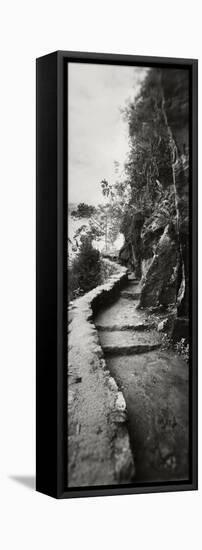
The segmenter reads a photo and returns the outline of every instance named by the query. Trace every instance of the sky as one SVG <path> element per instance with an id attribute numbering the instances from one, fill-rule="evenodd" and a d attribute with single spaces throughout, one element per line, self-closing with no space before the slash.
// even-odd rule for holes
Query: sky
<path id="1" fill-rule="evenodd" d="M 128 149 L 128 127 L 121 111 L 129 100 L 134 98 L 139 90 L 140 82 L 144 77 L 146 72 L 145 68 L 78 63 L 68 63 L 68 198 L 69 202 L 86 202 L 90 204 L 96 204 L 100 202 L 102 197 L 100 189 L 100 183 L 102 179 L 107 179 L 111 184 L 115 183 L 117 177 L 115 169 L 114 161 L 118 161 L 120 165 L 120 172 L 122 172 Z"/>

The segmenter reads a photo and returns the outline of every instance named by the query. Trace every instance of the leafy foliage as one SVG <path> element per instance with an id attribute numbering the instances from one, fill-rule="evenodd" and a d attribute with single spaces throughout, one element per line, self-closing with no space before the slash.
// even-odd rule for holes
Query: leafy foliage
<path id="1" fill-rule="evenodd" d="M 189 343 L 187 343 L 185 338 L 181 338 L 181 340 L 175 344 L 175 348 L 178 354 L 179 355 L 180 355 L 185 359 L 188 364 L 189 362 Z"/>
<path id="2" fill-rule="evenodd" d="M 87 203 L 79 203 L 76 210 L 74 210 L 71 212 L 71 216 L 74 218 L 88 218 L 94 214 L 96 210 L 96 209 L 94 206 L 86 204 Z"/>
<path id="3" fill-rule="evenodd" d="M 125 167 L 128 180 L 132 191 L 131 198 L 132 203 L 147 216 L 154 210 L 155 204 L 159 197 L 159 189 L 166 188 L 172 184 L 172 177 L 171 156 L 169 138 L 162 110 L 162 94 L 161 75 L 160 71 L 156 69 L 152 69 L 148 73 L 137 98 L 129 104 L 125 111 L 125 117 L 128 123 L 130 142 L 129 141 L 130 148 L 129 155 Z"/>
<path id="4" fill-rule="evenodd" d="M 128 188 L 123 183 L 116 182 L 116 185 L 110 185 L 105 178 L 101 182 L 101 186 L 104 202 L 96 207 L 82 203 L 78 205 L 77 209 L 70 214 L 74 218 L 81 219 L 88 218 L 87 223 L 81 224 L 74 234 L 74 240 L 76 248 L 79 250 L 79 244 L 81 237 L 85 237 L 93 241 L 99 241 L 104 238 L 105 244 L 105 250 L 107 251 L 108 247 L 112 246 L 119 232 L 123 213 L 124 206 L 128 197 Z"/>
<path id="5" fill-rule="evenodd" d="M 68 283 L 69 293 L 69 300 L 77 296 L 89 291 L 101 283 L 101 264 L 100 255 L 99 251 L 93 248 L 91 239 L 86 237 L 82 237 L 82 241 L 80 247 L 80 249 L 78 254 L 73 261 L 71 268 L 69 271 L 69 279 Z"/>
<path id="6" fill-rule="evenodd" d="M 159 238 L 166 226 L 171 224 L 175 231 L 177 240 L 177 214 L 176 191 L 173 176 L 173 149 L 175 144 L 171 129 L 168 121 L 166 109 L 171 109 L 171 119 L 173 107 L 179 106 L 179 100 L 183 95 L 180 85 L 180 75 L 161 69 L 152 69 L 148 72 L 137 97 L 127 105 L 124 116 L 128 124 L 129 138 L 129 152 L 125 167 L 127 183 L 130 187 L 131 191 L 130 199 L 125 209 L 122 225 L 126 243 L 131 256 L 134 267 L 138 262 L 138 272 L 141 277 L 141 259 L 146 259 L 152 254 Z M 173 101 L 170 86 L 171 79 L 173 88 L 179 92 L 179 97 Z"/>

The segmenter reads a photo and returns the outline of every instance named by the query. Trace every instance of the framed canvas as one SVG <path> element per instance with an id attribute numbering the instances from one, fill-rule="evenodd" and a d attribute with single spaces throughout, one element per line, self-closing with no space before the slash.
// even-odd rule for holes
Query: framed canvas
<path id="1" fill-rule="evenodd" d="M 141 493 L 197 489 L 197 116 L 197 60 L 70 52 L 59 51 L 37 59 L 37 328 L 36 405 L 36 489 L 57 498 Z"/>

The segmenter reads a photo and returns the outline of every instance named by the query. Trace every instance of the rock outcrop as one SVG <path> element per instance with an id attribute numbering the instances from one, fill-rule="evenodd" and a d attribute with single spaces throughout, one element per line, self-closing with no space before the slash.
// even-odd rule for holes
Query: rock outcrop
<path id="1" fill-rule="evenodd" d="M 124 244 L 119 254 L 119 259 L 122 264 L 127 266 L 134 272 L 137 279 L 141 279 L 142 273 L 142 244 L 141 233 L 144 222 L 144 218 L 143 214 L 139 211 L 135 212 L 135 214 L 132 210 L 130 215 L 126 215 L 125 219 L 121 228 L 125 238 Z"/>
<path id="2" fill-rule="evenodd" d="M 129 129 L 134 142 L 131 151 L 129 170 L 133 202 L 126 214 L 124 231 L 125 243 L 120 253 L 120 260 L 130 268 L 132 267 L 136 277 L 140 279 L 142 288 L 140 299 L 140 307 L 151 307 L 160 305 L 166 307 L 172 305 L 177 307 L 177 321 L 175 325 L 173 337 L 177 338 L 176 330 L 179 332 L 179 338 L 185 337 L 185 327 L 189 314 L 189 188 L 190 181 L 189 174 L 189 74 L 187 70 L 176 69 L 168 70 L 162 69 L 151 71 L 143 88 L 141 98 L 130 112 L 129 121 Z M 181 318 L 183 322 L 179 330 Z"/>
<path id="3" fill-rule="evenodd" d="M 189 185 L 190 181 L 189 172 L 189 70 L 178 71 L 177 69 L 171 72 L 169 79 L 169 86 L 165 71 L 162 71 L 162 84 L 164 92 L 167 121 L 170 129 L 173 142 L 173 180 L 176 196 L 177 220 L 177 229 L 179 237 L 180 252 L 182 260 L 184 278 L 185 280 L 184 289 L 184 293 L 181 300 L 178 305 L 178 316 L 183 317 L 188 316 L 189 312 Z"/>
<path id="4" fill-rule="evenodd" d="M 145 278 L 142 288 L 140 300 L 140 307 L 147 307 L 156 306 L 160 304 L 166 306 L 176 301 L 176 286 L 177 282 L 176 271 L 177 260 L 178 254 L 176 241 L 170 227 L 167 225 L 159 241 L 152 261 Z"/>
<path id="5" fill-rule="evenodd" d="M 184 279 L 183 284 L 183 291 L 178 300 L 178 318 L 173 335 L 176 340 L 179 334 L 179 338 L 183 336 L 187 337 L 187 328 L 189 312 L 189 236 L 190 229 L 189 220 L 189 187 L 190 183 L 189 164 L 189 70 L 181 71 L 177 70 L 172 72 L 168 88 L 165 71 L 162 72 L 162 83 L 164 91 L 166 115 L 171 134 L 173 150 L 173 180 L 176 196 L 177 220 L 177 227 L 179 242 L 179 250 L 181 258 L 181 278 Z M 184 323 L 184 318 L 188 319 Z"/>

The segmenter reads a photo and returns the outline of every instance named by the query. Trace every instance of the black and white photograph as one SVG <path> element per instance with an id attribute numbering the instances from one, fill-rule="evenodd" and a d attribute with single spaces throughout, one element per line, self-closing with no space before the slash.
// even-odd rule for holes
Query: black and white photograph
<path id="1" fill-rule="evenodd" d="M 190 71 L 186 66 L 104 63 L 71 61 L 67 63 L 67 132 L 68 140 L 67 163 L 67 271 L 68 278 L 67 349 L 67 453 L 66 484 L 68 489 L 125 486 L 141 487 L 162 484 L 185 484 L 191 481 L 192 458 L 191 401 L 191 286 L 192 279 L 190 253 L 192 222 L 190 201 L 192 180 L 191 159 L 191 119 L 192 113 Z"/>
<path id="2" fill-rule="evenodd" d="M 4 550 L 85 550 L 178 550 L 202 549 L 201 519 L 200 454 L 202 433 L 200 429 L 202 380 L 200 373 L 202 342 L 200 331 L 202 260 L 202 230 L 200 174 L 201 158 L 198 142 L 202 136 L 202 110 L 201 106 L 202 74 L 199 69 L 202 58 L 200 3 L 194 0 L 188 5 L 171 0 L 165 5 L 159 0 L 150 2 L 74 0 L 42 1 L 1 2 L 1 133 L 1 232 L 1 263 L 0 428 L 1 438 L 0 467 L 0 504 L 1 514 L 0 547 Z"/>

